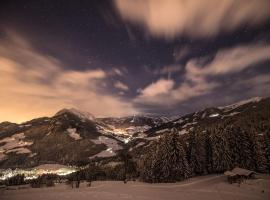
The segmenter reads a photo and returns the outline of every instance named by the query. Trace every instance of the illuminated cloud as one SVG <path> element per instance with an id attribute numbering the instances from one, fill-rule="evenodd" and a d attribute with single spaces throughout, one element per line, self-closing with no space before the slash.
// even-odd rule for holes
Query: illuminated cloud
<path id="1" fill-rule="evenodd" d="M 215 56 L 214 60 L 208 64 L 204 65 L 203 69 L 198 63 L 198 60 L 191 60 L 187 65 L 187 72 L 190 79 L 194 78 L 197 76 L 216 75 L 220 75 L 230 73 L 234 73 L 239 72 L 247 68 L 253 66 L 251 65 L 263 61 L 270 59 L 270 44 L 259 43 L 257 44 L 241 45 L 229 49 L 219 50 Z"/>
<path id="2" fill-rule="evenodd" d="M 173 80 L 169 79 L 160 79 L 157 81 L 149 85 L 143 89 L 141 90 L 139 90 L 139 96 L 133 101 L 141 103 L 142 102 L 145 104 L 167 104 L 170 99 L 170 96 L 168 97 L 170 94 L 173 88 L 174 84 L 175 84 Z"/>
<path id="3" fill-rule="evenodd" d="M 129 89 L 129 87 L 125 84 L 119 81 L 117 81 L 114 85 L 114 87 L 121 90 L 128 91 Z"/>
<path id="4" fill-rule="evenodd" d="M 121 70 L 117 68 L 113 68 L 112 71 L 113 76 L 114 75 L 123 76 L 124 74 Z"/>
<path id="5" fill-rule="evenodd" d="M 177 64 L 175 65 L 169 65 L 162 68 L 154 71 L 154 74 L 161 74 L 161 75 L 174 73 L 179 71 L 181 70 L 181 66 Z"/>
<path id="6" fill-rule="evenodd" d="M 222 83 L 210 79 L 213 78 L 238 73 L 259 63 L 270 59 L 270 45 L 260 43 L 258 44 L 253 44 L 237 46 L 235 47 L 218 51 L 214 57 L 209 63 L 203 64 L 202 59 L 193 59 L 189 61 L 185 67 L 186 71 L 183 77 L 183 81 L 177 86 L 173 88 L 175 84 L 173 80 L 168 80 L 160 79 L 156 82 L 149 85 L 142 89 L 139 95 L 134 101 L 145 104 L 160 105 L 171 105 L 185 101 L 191 98 L 200 96 L 211 92 L 215 89 L 222 86 Z M 246 81 L 241 81 L 245 84 L 255 86 L 260 82 L 260 88 L 266 88 L 261 85 L 266 83 L 265 81 L 270 76 L 259 76 Z"/>
<path id="7" fill-rule="evenodd" d="M 54 58 L 36 51 L 26 40 L 10 31 L 8 33 L 9 37 L 0 40 L 0 102 L 1 108 L 0 117 L 0 121 L 4 121 L 8 120 L 14 122 L 20 122 L 42 116 L 48 116 L 52 115 L 60 109 L 67 107 L 76 107 L 88 111 L 97 116 L 122 116 L 137 112 L 131 104 L 115 96 L 100 91 L 100 87 L 109 75 L 103 69 L 95 69 L 83 71 L 69 70 L 65 68 L 60 61 Z"/>
<path id="8" fill-rule="evenodd" d="M 115 0 L 115 7 L 125 21 L 126 20 L 132 22 L 138 23 L 145 27 L 152 35 L 167 38 L 173 38 L 181 34 L 185 34 L 191 37 L 206 37 L 213 36 L 221 32 L 229 32 L 244 24 L 251 25 L 257 25 L 267 20 L 270 16 L 270 7 L 269 0 L 189 0 Z"/>

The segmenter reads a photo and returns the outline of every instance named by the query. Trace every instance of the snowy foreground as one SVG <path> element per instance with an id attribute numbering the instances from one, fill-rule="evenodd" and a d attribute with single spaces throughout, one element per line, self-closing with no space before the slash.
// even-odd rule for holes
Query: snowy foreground
<path id="1" fill-rule="evenodd" d="M 150 184 L 138 182 L 129 182 L 125 185 L 123 182 L 109 181 L 101 181 L 93 182 L 91 187 L 86 187 L 86 183 L 82 183 L 80 189 L 71 189 L 71 187 L 64 184 L 57 185 L 51 188 L 37 188 L 39 189 L 28 188 L 13 190 L 0 191 L 0 200 L 50 200 L 54 199 L 56 200 L 75 199 L 84 200 L 88 199 L 95 200 L 119 200 L 123 199 L 154 200 L 194 200 L 230 200 L 235 199 L 239 200 L 260 199 L 270 199 L 270 175 L 264 175 L 255 180 L 249 180 L 239 186 L 238 184 L 230 184 L 226 182 L 226 177 L 222 175 L 210 175 L 206 176 L 193 178 L 183 182 L 171 184 Z"/>

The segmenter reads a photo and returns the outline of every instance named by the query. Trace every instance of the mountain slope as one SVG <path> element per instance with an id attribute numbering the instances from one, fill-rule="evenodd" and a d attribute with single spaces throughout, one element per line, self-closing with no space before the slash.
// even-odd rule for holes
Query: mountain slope
<path id="1" fill-rule="evenodd" d="M 109 145 L 104 142 L 96 142 L 102 134 L 97 131 L 95 122 L 88 119 L 82 118 L 73 112 L 65 111 L 57 114 L 51 118 L 39 118 L 19 125 L 7 123 L 1 123 L 0 136 L 0 167 L 24 167 L 33 166 L 44 163 L 51 163 L 72 164 L 89 161 L 89 158 L 109 148 Z M 115 141 L 115 145 L 119 145 L 119 150 L 122 143 L 115 139 L 111 139 Z M 20 137 L 18 138 L 18 133 Z"/>
<path id="2" fill-rule="evenodd" d="M 133 140 L 130 144 L 130 152 L 134 152 L 134 154 L 139 156 L 145 153 L 144 147 L 148 147 L 152 143 L 158 140 L 163 134 L 170 133 L 173 128 L 177 129 L 178 134 L 184 138 L 188 138 L 192 134 L 199 134 L 204 135 L 212 129 L 221 129 L 220 133 L 224 132 L 226 128 L 231 127 L 236 127 L 241 129 L 247 132 L 254 132 L 260 140 L 264 140 L 265 135 L 268 127 L 270 127 L 270 98 L 254 98 L 242 102 L 223 107 L 209 108 L 193 113 L 183 116 L 168 122 L 156 127 L 150 129 L 145 132 L 146 137 Z"/>
<path id="3" fill-rule="evenodd" d="M 79 165 L 85 164 L 97 157 L 101 159 L 108 158 L 112 159 L 117 157 L 119 152 L 127 150 L 133 156 L 135 160 L 146 154 L 149 146 L 159 140 L 164 134 L 169 133 L 174 127 L 177 132 L 184 140 L 186 145 L 185 150 L 188 151 L 190 141 L 197 143 L 200 141 L 205 141 L 210 134 L 215 135 L 220 135 L 221 138 L 229 132 L 244 132 L 256 136 L 259 142 L 263 141 L 269 132 L 270 122 L 270 98 L 253 98 L 229 106 L 208 108 L 203 110 L 180 117 L 176 117 L 170 121 L 166 118 L 147 116 L 134 116 L 119 118 L 96 118 L 90 114 L 73 109 L 64 109 L 58 112 L 52 117 L 45 117 L 36 119 L 20 124 L 5 122 L 0 123 L 0 168 L 17 167 L 31 167 L 46 163 L 72 164 Z"/>

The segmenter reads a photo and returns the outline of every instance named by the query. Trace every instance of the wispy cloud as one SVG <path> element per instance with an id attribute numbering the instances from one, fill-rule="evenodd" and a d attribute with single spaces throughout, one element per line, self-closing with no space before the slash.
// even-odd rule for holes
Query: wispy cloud
<path id="1" fill-rule="evenodd" d="M 212 62 L 201 67 L 198 60 L 192 60 L 188 62 L 187 67 L 187 72 L 190 79 L 194 78 L 198 76 L 215 75 L 219 75 L 239 72 L 243 70 L 252 66 L 252 65 L 262 61 L 270 59 L 270 45 L 263 43 L 256 43 L 254 44 L 242 45 L 231 48 L 218 51 L 214 58 Z"/>
<path id="2" fill-rule="evenodd" d="M 187 56 L 191 51 L 191 49 L 187 46 L 183 46 L 185 47 L 177 48 L 175 49 L 173 54 L 175 61 L 179 61 Z"/>
<path id="3" fill-rule="evenodd" d="M 185 67 L 186 70 L 183 76 L 183 81 L 179 84 L 175 83 L 175 81 L 170 79 L 166 80 L 160 79 L 156 82 L 149 85 L 142 89 L 135 101 L 146 104 L 159 105 L 171 105 L 185 101 L 191 98 L 207 94 L 211 92 L 218 87 L 222 87 L 222 83 L 215 78 L 220 77 L 226 78 L 227 75 L 239 73 L 248 68 L 254 67 L 254 65 L 267 60 L 270 60 L 270 45 L 261 43 L 243 45 L 218 51 L 217 53 L 211 61 L 207 63 L 202 62 L 201 59 L 193 59 L 188 62 Z M 246 84 L 252 84 L 254 88 L 259 81 L 262 84 L 266 82 L 267 77 L 254 78 L 249 80 Z"/>
<path id="4" fill-rule="evenodd" d="M 129 87 L 125 84 L 119 81 L 118 81 L 114 83 L 114 87 L 121 90 L 128 91 L 129 89 Z"/>
<path id="5" fill-rule="evenodd" d="M 242 80 L 237 81 L 233 86 L 234 87 L 242 88 L 246 88 L 245 93 L 248 93 L 248 96 L 262 96 L 269 95 L 270 81 L 270 75 L 268 74 L 264 74 L 260 75 Z"/>
<path id="6" fill-rule="evenodd" d="M 112 71 L 113 76 L 114 75 L 123 76 L 124 75 L 123 71 L 118 68 L 113 68 Z"/>
<path id="7" fill-rule="evenodd" d="M 115 4 L 118 11 L 123 18 L 123 19 L 143 25 L 152 35 L 168 38 L 173 38 L 180 34 L 184 34 L 193 37 L 206 37 L 213 36 L 221 32 L 228 32 L 235 29 L 239 26 L 244 24 L 251 25 L 256 25 L 262 23 L 270 17 L 270 5 L 268 0 L 217 0 L 190 0 L 186 1 L 182 0 L 115 0 Z"/>
<path id="8" fill-rule="evenodd" d="M 27 120 L 44 115 L 52 115 L 58 110 L 64 107 L 77 107 L 80 109 L 86 110 L 98 116 L 121 116 L 137 112 L 130 103 L 125 101 L 120 98 L 100 90 L 100 85 L 107 80 L 105 79 L 109 76 L 107 72 L 101 69 L 94 69 L 83 71 L 79 71 L 66 69 L 61 62 L 57 59 L 41 53 L 34 49 L 28 41 L 13 32 L 8 31 L 8 37 L 0 40 L 0 102 L 1 108 L 0 117 L 0 121 L 9 120 L 19 122 Z"/>
<path id="9" fill-rule="evenodd" d="M 168 104 L 168 100 L 172 99 L 171 98 L 171 93 L 173 89 L 174 84 L 175 84 L 173 80 L 169 79 L 160 79 L 156 81 L 156 82 L 149 85 L 143 89 L 138 91 L 139 93 L 139 95 L 134 101 L 138 103 L 150 104 L 154 104 L 161 105 Z"/>
<path id="10" fill-rule="evenodd" d="M 154 74 L 158 74 L 163 75 L 169 74 L 177 72 L 181 70 L 181 65 L 177 64 L 173 64 L 175 65 L 171 65 L 165 66 L 160 69 L 154 70 Z"/>

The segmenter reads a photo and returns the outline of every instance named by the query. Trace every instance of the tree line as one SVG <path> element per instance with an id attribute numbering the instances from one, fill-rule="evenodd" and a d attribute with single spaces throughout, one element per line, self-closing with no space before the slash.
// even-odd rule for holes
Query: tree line
<path id="1" fill-rule="evenodd" d="M 216 126 L 211 126 L 203 130 L 193 131 L 185 136 L 179 136 L 178 132 L 175 128 L 170 132 L 166 134 L 148 148 L 147 152 L 139 161 L 138 168 L 141 180 L 152 183 L 159 182 L 170 182 L 179 181 L 195 175 L 201 175 L 215 173 L 222 173 L 237 166 L 243 168 L 259 172 L 266 173 L 270 173 L 270 131 L 269 126 L 262 126 L 260 130 L 249 127 L 245 129 L 238 126 L 226 125 L 220 125 Z"/>

